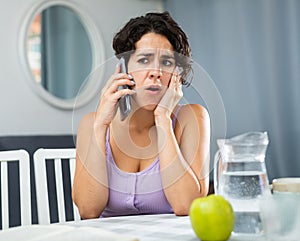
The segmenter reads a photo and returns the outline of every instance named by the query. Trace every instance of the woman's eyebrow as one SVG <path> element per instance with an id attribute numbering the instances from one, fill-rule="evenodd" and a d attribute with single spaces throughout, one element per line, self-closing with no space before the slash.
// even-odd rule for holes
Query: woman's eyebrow
<path id="1" fill-rule="evenodd" d="M 138 52 L 137 57 L 142 57 L 140 56 L 145 57 L 151 57 L 155 55 L 154 53 L 139 53 Z M 164 54 L 160 56 L 160 58 L 167 59 L 174 59 L 176 58 L 172 55 L 166 54 Z"/>
<path id="2" fill-rule="evenodd" d="M 175 59 L 175 57 L 171 55 L 163 54 L 165 55 L 161 55 L 160 57 L 166 59 Z"/>
<path id="3" fill-rule="evenodd" d="M 154 56 L 154 53 L 138 53 L 137 55 L 138 57 L 142 56 L 145 57 L 149 57 Z"/>

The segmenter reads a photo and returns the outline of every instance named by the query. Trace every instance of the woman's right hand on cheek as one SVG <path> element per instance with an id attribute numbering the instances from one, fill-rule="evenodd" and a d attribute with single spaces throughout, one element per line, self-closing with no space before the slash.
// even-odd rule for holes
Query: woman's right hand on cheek
<path id="1" fill-rule="evenodd" d="M 132 89 L 135 84 L 131 76 L 125 73 L 120 73 L 120 67 L 121 66 L 117 65 L 115 72 L 109 79 L 106 84 L 101 91 L 101 95 L 99 104 L 96 113 L 95 125 L 101 125 L 108 126 L 111 122 L 115 116 L 118 105 L 118 100 L 123 96 L 127 94 L 131 95 L 135 93 L 135 91 L 128 89 L 120 89 L 121 86 L 126 85 L 130 86 Z"/>

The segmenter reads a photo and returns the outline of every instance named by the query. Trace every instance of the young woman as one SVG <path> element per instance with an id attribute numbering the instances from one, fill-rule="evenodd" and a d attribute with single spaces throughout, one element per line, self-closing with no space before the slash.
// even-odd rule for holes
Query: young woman
<path id="1" fill-rule="evenodd" d="M 210 123 L 209 116 L 205 108 L 198 104 L 178 105 L 179 100 L 183 97 L 182 85 L 188 84 L 186 78 L 191 68 L 190 53 L 190 47 L 186 35 L 167 12 L 162 13 L 149 13 L 144 16 L 131 19 L 114 37 L 113 46 L 116 56 L 125 58 L 127 73 L 121 73 L 121 65 L 118 66 L 103 89 L 97 111 L 86 115 L 82 120 L 78 132 L 76 146 L 77 150 L 76 169 L 72 195 L 82 218 L 91 218 L 138 214 L 173 213 L 177 215 L 188 215 L 190 204 L 195 198 L 206 196 L 208 192 L 209 174 L 209 161 Z M 118 105 L 119 99 L 130 94 L 131 112 L 125 120 L 121 120 Z M 125 89 L 119 88 L 125 85 L 131 88 Z"/>

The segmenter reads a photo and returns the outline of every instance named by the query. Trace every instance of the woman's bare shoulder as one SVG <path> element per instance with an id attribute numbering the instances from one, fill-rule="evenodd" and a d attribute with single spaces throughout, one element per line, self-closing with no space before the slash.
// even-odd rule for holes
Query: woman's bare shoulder
<path id="1" fill-rule="evenodd" d="M 91 112 L 87 113 L 83 116 L 82 121 L 87 121 L 95 118 L 95 116 L 96 112 Z"/>
<path id="2" fill-rule="evenodd" d="M 95 112 L 90 112 L 86 114 L 85 114 L 81 120 L 80 122 L 79 129 L 84 128 L 86 128 L 88 124 L 89 125 L 90 125 L 94 123 L 95 116 Z"/>
<path id="3" fill-rule="evenodd" d="M 199 104 L 187 104 L 182 106 L 178 114 L 178 118 L 184 120 L 185 120 L 188 122 L 195 119 L 205 121 L 209 119 L 209 115 L 207 109 L 203 106 Z"/>

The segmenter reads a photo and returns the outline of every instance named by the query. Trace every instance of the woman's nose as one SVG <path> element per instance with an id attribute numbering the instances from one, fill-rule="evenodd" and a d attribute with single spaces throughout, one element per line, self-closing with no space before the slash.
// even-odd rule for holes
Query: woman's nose
<path id="1" fill-rule="evenodd" d="M 149 73 L 149 77 L 152 78 L 160 79 L 162 76 L 162 69 L 158 66 L 156 66 L 150 70 Z"/>

